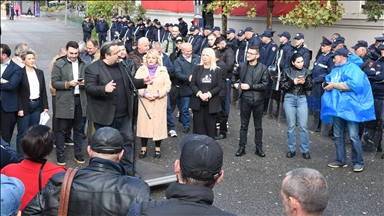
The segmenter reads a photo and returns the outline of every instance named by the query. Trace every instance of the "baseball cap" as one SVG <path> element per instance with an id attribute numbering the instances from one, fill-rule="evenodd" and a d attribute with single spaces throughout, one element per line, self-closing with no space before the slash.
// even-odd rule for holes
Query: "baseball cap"
<path id="1" fill-rule="evenodd" d="M 324 36 L 322 36 L 322 42 L 319 44 L 324 45 L 330 46 L 332 43 L 332 41 L 328 39 Z"/>
<path id="2" fill-rule="evenodd" d="M 156 17 L 153 21 L 154 22 L 159 21 Z"/>
<path id="3" fill-rule="evenodd" d="M 289 32 L 283 31 L 285 32 L 283 32 L 280 34 L 277 35 L 280 37 L 284 36 L 285 37 L 289 40 L 290 40 L 291 36 Z"/>
<path id="4" fill-rule="evenodd" d="M 95 132 L 90 141 L 90 146 L 92 150 L 98 153 L 109 154 L 114 154 L 119 153 L 123 149 L 124 143 L 123 139 L 119 131 L 111 127 L 102 127 Z"/>
<path id="5" fill-rule="evenodd" d="M 378 41 L 384 41 L 384 34 L 383 32 L 383 36 L 375 37 L 375 40 Z"/>
<path id="6" fill-rule="evenodd" d="M 244 34 L 244 30 L 239 30 L 237 36 L 243 36 Z"/>
<path id="7" fill-rule="evenodd" d="M 348 57 L 349 53 L 349 50 L 345 48 L 341 48 L 339 49 L 338 49 L 335 51 L 333 56 L 337 56 L 338 55 L 346 57 Z"/>
<path id="8" fill-rule="evenodd" d="M 210 25 L 205 25 L 204 28 L 204 30 L 210 30 L 211 32 L 211 28 L 212 29 Z"/>
<path id="9" fill-rule="evenodd" d="M 178 19 L 179 21 L 184 19 L 182 18 L 184 17 L 179 17 Z"/>
<path id="10" fill-rule="evenodd" d="M 122 16 L 118 16 L 118 19 L 122 19 L 124 17 Z"/>
<path id="11" fill-rule="evenodd" d="M 161 22 L 158 20 L 157 20 L 153 22 L 157 25 L 161 25 Z"/>
<path id="12" fill-rule="evenodd" d="M 304 35 L 301 33 L 297 33 L 294 38 L 295 39 L 304 39 Z"/>
<path id="13" fill-rule="evenodd" d="M 167 23 L 163 26 L 165 27 L 169 27 L 169 23 Z"/>
<path id="14" fill-rule="evenodd" d="M 216 26 L 214 26 L 212 30 L 213 31 L 221 31 L 220 27 Z"/>
<path id="15" fill-rule="evenodd" d="M 217 141 L 205 135 L 192 134 L 185 137 L 182 141 L 180 145 L 181 150 L 180 163 L 180 167 L 182 172 L 185 176 L 190 177 L 197 180 L 206 181 L 211 181 L 216 179 L 219 175 L 222 167 L 223 161 L 223 152 L 221 147 Z M 210 175 L 201 176 L 195 173 L 198 171 L 206 171 Z"/>
<path id="16" fill-rule="evenodd" d="M 22 182 L 18 179 L 13 177 L 9 177 L 3 174 L 1 174 L 1 215 L 16 215 L 19 210 L 21 203 L 21 198 L 23 197 L 25 190 L 25 188 Z"/>
<path id="17" fill-rule="evenodd" d="M 366 47 L 367 48 L 368 47 L 368 43 L 366 41 L 362 40 L 358 40 L 357 42 L 358 43 L 351 47 L 351 48 L 355 50 L 361 47 Z"/>
<path id="18" fill-rule="evenodd" d="M 104 18 L 104 15 L 101 15 L 100 18 Z"/>
<path id="19" fill-rule="evenodd" d="M 138 16 L 137 21 L 142 21 L 144 19 L 140 17 L 139 18 Z"/>
<path id="20" fill-rule="evenodd" d="M 194 31 L 200 29 L 196 26 L 192 26 L 189 30 L 190 31 Z"/>
<path id="21" fill-rule="evenodd" d="M 87 15 L 85 15 L 84 18 L 89 18 L 89 16 Z"/>
<path id="22" fill-rule="evenodd" d="M 269 37 L 270 38 L 274 36 L 272 35 L 276 32 L 275 31 L 267 29 L 268 30 L 266 30 L 259 36 L 262 37 Z"/>
<path id="23" fill-rule="evenodd" d="M 183 41 L 182 37 L 177 37 L 176 39 L 176 43 L 180 41 L 183 42 Z"/>
<path id="24" fill-rule="evenodd" d="M 235 33 L 236 33 L 236 30 L 232 28 L 228 28 L 230 29 L 227 29 L 226 34 Z"/>
<path id="25" fill-rule="evenodd" d="M 331 45 L 332 48 L 336 47 L 336 46 L 345 42 L 345 38 L 343 37 L 339 37 L 335 39 Z"/>
<path id="26" fill-rule="evenodd" d="M 247 27 L 245 28 L 245 32 L 251 31 L 249 32 L 254 32 L 253 28 L 251 27 Z"/>
<path id="27" fill-rule="evenodd" d="M 147 19 L 146 23 L 149 24 L 150 21 L 151 23 L 151 19 Z"/>

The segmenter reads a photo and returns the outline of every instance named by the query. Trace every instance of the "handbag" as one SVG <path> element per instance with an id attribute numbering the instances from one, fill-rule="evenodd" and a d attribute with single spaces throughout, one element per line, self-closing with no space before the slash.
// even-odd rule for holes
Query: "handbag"
<path id="1" fill-rule="evenodd" d="M 60 194 L 60 200 L 58 214 L 60 216 L 67 216 L 68 212 L 68 208 L 70 193 L 72 183 L 75 175 L 78 170 L 77 169 L 69 168 L 66 172 L 63 180 L 61 189 Z"/>
<path id="2" fill-rule="evenodd" d="M 278 66 L 277 68 L 278 60 L 277 62 L 279 52 L 277 52 L 271 65 L 269 65 L 267 69 L 270 76 L 273 77 L 277 77 L 278 73 Z"/>

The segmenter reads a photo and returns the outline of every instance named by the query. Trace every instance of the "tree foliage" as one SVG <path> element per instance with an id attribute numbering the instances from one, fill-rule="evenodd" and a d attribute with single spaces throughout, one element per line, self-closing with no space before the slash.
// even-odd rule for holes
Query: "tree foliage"
<path id="1" fill-rule="evenodd" d="M 329 0 L 331 1 L 323 0 L 316 1 L 306 0 L 299 0 L 299 2 L 294 9 L 285 15 L 279 17 L 283 24 L 288 24 L 293 26 L 297 26 L 299 28 L 307 28 L 312 27 L 316 28 L 320 25 L 333 25 L 337 21 L 342 19 L 342 15 L 345 9 L 339 5 L 340 0 Z"/>
<path id="2" fill-rule="evenodd" d="M 384 15 L 382 6 L 384 5 L 384 0 L 365 0 L 365 6 L 364 8 L 367 14 L 367 22 L 377 22 L 380 17 Z"/>
<path id="3" fill-rule="evenodd" d="M 96 16 L 103 15 L 109 18 L 110 17 L 114 14 L 118 14 L 119 6 L 123 11 L 121 15 L 129 15 L 131 19 L 132 20 L 136 20 L 137 17 L 141 17 L 144 19 L 146 19 L 145 15 L 146 11 L 141 5 L 136 5 L 135 1 L 125 1 L 122 0 L 118 1 L 88 1 L 87 4 L 88 4 L 86 13 L 90 15 L 91 16 Z"/>

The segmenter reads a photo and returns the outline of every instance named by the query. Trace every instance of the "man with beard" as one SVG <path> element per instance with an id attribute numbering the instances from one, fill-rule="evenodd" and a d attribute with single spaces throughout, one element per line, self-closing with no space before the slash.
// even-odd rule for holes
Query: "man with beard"
<path id="1" fill-rule="evenodd" d="M 176 38 L 180 36 L 179 26 L 173 26 L 172 28 L 171 37 L 170 37 L 165 41 L 162 44 L 162 52 L 168 55 L 169 56 L 176 48 Z"/>

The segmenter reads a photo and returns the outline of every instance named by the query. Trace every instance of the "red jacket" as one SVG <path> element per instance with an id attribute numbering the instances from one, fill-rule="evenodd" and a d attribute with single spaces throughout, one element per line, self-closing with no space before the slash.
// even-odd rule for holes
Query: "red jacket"
<path id="1" fill-rule="evenodd" d="M 15 177 L 19 179 L 19 180 L 23 182 L 25 188 L 25 192 L 22 198 L 21 203 L 20 210 L 23 210 L 24 208 L 32 199 L 39 191 L 39 173 L 41 166 L 41 164 L 26 159 L 21 162 L 17 164 L 10 164 L 6 166 L 1 170 L 1 174 L 11 177 Z M 66 168 L 56 165 L 50 162 L 46 162 L 43 169 L 42 176 L 42 187 L 44 188 L 48 181 L 54 174 L 65 171 Z"/>

